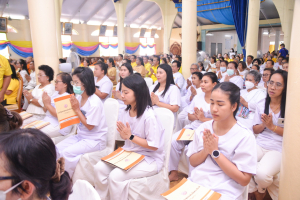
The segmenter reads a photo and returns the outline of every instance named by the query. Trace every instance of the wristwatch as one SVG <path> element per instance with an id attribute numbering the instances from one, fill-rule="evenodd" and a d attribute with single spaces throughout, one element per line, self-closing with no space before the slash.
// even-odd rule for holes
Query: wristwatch
<path id="1" fill-rule="evenodd" d="M 211 155 L 213 158 L 218 158 L 220 155 L 220 151 L 218 150 L 214 150 Z"/>
<path id="2" fill-rule="evenodd" d="M 129 140 L 133 140 L 134 136 L 135 135 L 131 135 L 129 139 Z"/>
<path id="3" fill-rule="evenodd" d="M 32 102 L 33 100 L 34 99 L 30 99 L 29 102 Z"/>

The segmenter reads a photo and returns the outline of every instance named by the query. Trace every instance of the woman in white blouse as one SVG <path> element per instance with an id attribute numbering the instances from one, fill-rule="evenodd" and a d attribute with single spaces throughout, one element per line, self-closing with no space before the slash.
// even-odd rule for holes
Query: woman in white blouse
<path id="1" fill-rule="evenodd" d="M 45 113 L 43 109 L 44 105 L 42 100 L 42 96 L 45 91 L 49 96 L 52 96 L 55 91 L 54 85 L 50 83 L 53 80 L 54 72 L 52 68 L 47 65 L 42 65 L 38 67 L 39 71 L 37 75 L 38 77 L 38 81 L 40 84 L 35 87 L 31 93 L 26 90 L 23 93 L 29 104 L 26 110 L 26 112 L 36 115 L 34 116 L 39 119 L 43 119 L 45 117 Z M 24 125 L 26 124 L 25 122 Z"/>
<path id="2" fill-rule="evenodd" d="M 123 101 L 121 96 L 122 92 L 122 83 L 123 79 L 127 77 L 132 74 L 133 74 L 133 69 L 131 65 L 132 64 L 127 63 L 123 63 L 121 66 L 120 71 L 120 81 L 116 86 L 116 90 L 112 90 L 115 100 L 116 98 L 119 103 L 119 115 L 120 117 L 120 113 L 126 108 L 126 106 Z"/>
<path id="3" fill-rule="evenodd" d="M 250 182 L 249 193 L 253 193 L 257 200 L 262 200 L 266 194 L 266 189 L 273 184 L 274 178 L 280 172 L 282 153 L 282 142 L 284 130 L 284 123 L 286 98 L 287 84 L 287 77 L 288 73 L 279 69 L 272 74 L 269 83 L 268 81 L 267 95 L 266 99 L 262 101 L 257 105 L 253 122 L 253 132 L 258 135 L 256 139 L 257 147 L 257 173 Z M 269 193 L 273 199 L 278 199 L 278 190 Z"/>
<path id="4" fill-rule="evenodd" d="M 178 114 L 177 125 L 176 129 L 179 130 L 180 130 L 186 125 L 190 123 L 190 122 L 188 119 L 188 107 L 191 103 L 196 95 L 202 93 L 201 85 L 203 74 L 200 72 L 196 72 L 192 73 L 192 85 L 188 88 L 187 93 L 185 96 L 181 97 L 181 104 L 180 108 L 181 112 Z"/>
<path id="5" fill-rule="evenodd" d="M 26 87 L 28 83 L 27 78 L 26 80 L 26 75 L 30 75 L 29 74 L 26 63 L 23 59 L 19 59 L 16 63 L 16 67 L 20 69 L 19 72 L 22 77 L 23 81 L 23 87 Z"/>
<path id="6" fill-rule="evenodd" d="M 190 173 L 191 175 L 189 179 L 193 182 L 219 193 L 222 195 L 221 200 L 242 200 L 242 195 L 251 179 L 252 175 L 256 173 L 256 165 L 255 138 L 251 131 L 235 120 L 235 116 L 238 108 L 240 97 L 240 89 L 234 84 L 230 82 L 225 82 L 216 85 L 212 91 L 210 99 L 210 110 L 213 120 L 208 121 L 203 123 L 196 129 L 194 139 L 189 145 L 187 155 L 189 159 L 191 166 L 194 167 Z"/>
<path id="7" fill-rule="evenodd" d="M 238 72 L 240 76 L 244 79 L 246 74 L 249 72 L 247 68 L 247 66 L 245 62 L 241 61 L 238 63 Z"/>
<path id="8" fill-rule="evenodd" d="M 106 99 L 111 97 L 112 90 L 113 86 L 113 84 L 109 78 L 106 76 L 108 67 L 104 62 L 96 62 L 98 63 L 94 64 L 94 74 L 96 90 L 95 94 L 100 98 L 103 104 L 105 104 L 104 103 Z"/>
<path id="9" fill-rule="evenodd" d="M 163 107 L 168 109 L 172 111 L 175 115 L 179 109 L 180 105 L 180 97 L 181 99 L 180 91 L 176 85 L 175 85 L 172 72 L 172 68 L 168 65 L 167 64 L 163 64 L 158 66 L 157 73 L 156 77 L 157 77 L 158 82 L 156 85 L 152 85 L 150 88 L 152 104 L 156 107 Z"/>
<path id="10" fill-rule="evenodd" d="M 131 179 L 146 177 L 155 175 L 162 169 L 164 158 L 163 148 L 164 144 L 164 130 L 151 106 L 151 100 L 146 83 L 142 77 L 134 74 L 124 79 L 122 83 L 122 98 L 126 106 L 127 106 L 125 111 L 124 109 L 117 123 L 117 130 L 122 138 L 125 140 L 125 144 L 122 148 L 127 151 L 132 151 L 145 156 L 145 159 L 143 160 L 131 169 L 127 171 L 112 166 L 100 160 L 94 167 L 95 179 L 95 188 L 102 199 L 119 200 L 128 200 L 128 192 Z"/>
<path id="11" fill-rule="evenodd" d="M 236 117 L 237 117 L 238 122 L 239 121 L 245 126 L 251 130 L 253 126 L 252 123 L 257 105 L 261 100 L 266 98 L 266 94 L 265 90 L 257 88 L 258 84 L 261 79 L 261 74 L 257 71 L 252 71 L 248 72 L 246 76 L 245 83 L 246 89 L 241 90 L 240 93 L 240 103 L 239 110 Z"/>
<path id="12" fill-rule="evenodd" d="M 99 97 L 95 95 L 95 86 L 94 77 L 93 73 L 91 69 L 86 67 L 77 67 L 72 74 L 72 80 L 73 90 L 76 95 L 77 93 L 77 98 L 73 95 L 70 100 L 72 108 L 78 117 L 80 121 L 77 127 L 77 135 L 71 136 L 56 145 L 57 146 L 57 150 L 60 156 L 65 158 L 65 168 L 68 172 L 71 178 L 72 177 L 76 166 L 81 156 L 86 153 L 103 150 L 106 146 L 106 140 L 107 128 L 105 116 L 102 102 Z"/>
<path id="13" fill-rule="evenodd" d="M 211 120 L 212 118 L 210 111 L 210 102 L 211 92 L 216 84 L 219 83 L 218 79 L 216 74 L 212 72 L 208 72 L 203 76 L 201 86 L 202 92 L 196 96 L 192 102 L 187 108 L 187 112 L 188 118 L 191 123 L 183 127 L 186 129 L 196 130 L 202 123 Z M 170 181 L 178 181 L 178 166 L 180 158 L 183 148 L 190 143 L 187 141 L 176 141 L 181 131 L 181 129 L 173 135 L 172 138 L 169 168 L 170 173 L 169 177 Z"/>

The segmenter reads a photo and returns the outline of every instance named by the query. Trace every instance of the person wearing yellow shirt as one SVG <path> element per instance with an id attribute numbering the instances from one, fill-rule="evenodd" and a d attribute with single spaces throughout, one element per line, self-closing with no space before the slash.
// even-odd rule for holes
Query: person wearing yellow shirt
<path id="1" fill-rule="evenodd" d="M 224 60 L 228 61 L 228 63 L 230 59 L 227 53 L 225 53 L 224 56 Z"/>
<path id="2" fill-rule="evenodd" d="M 136 61 L 136 56 L 135 55 L 131 55 L 130 57 L 131 63 L 132 68 L 136 66 L 137 66 Z"/>
<path id="3" fill-rule="evenodd" d="M 0 55 L 0 101 L 1 103 L 4 99 L 4 96 L 7 89 L 10 83 L 12 71 L 8 61 L 4 56 Z"/>
<path id="4" fill-rule="evenodd" d="M 143 58 L 144 66 L 147 72 L 146 76 L 147 78 L 150 71 L 150 69 L 152 66 L 149 62 L 149 57 L 148 56 L 144 56 Z"/>
<path id="5" fill-rule="evenodd" d="M 144 66 L 143 59 L 141 57 L 137 57 L 136 61 L 137 65 L 138 66 L 133 67 L 133 70 L 140 74 L 143 78 L 146 76 L 147 72 Z"/>
<path id="6" fill-rule="evenodd" d="M 158 65 L 159 67 L 160 62 L 160 58 L 158 56 L 154 56 L 153 59 L 153 66 L 154 67 L 150 68 L 150 72 L 149 72 L 148 76 L 152 78 L 154 84 L 157 80 L 156 76 Z"/>
<path id="7" fill-rule="evenodd" d="M 1 102 L 1 103 L 3 106 L 8 105 L 15 104 L 17 103 L 16 100 L 19 88 L 19 82 L 15 69 L 11 64 L 10 66 L 12 71 L 11 80 L 9 85 L 5 93 L 4 97 L 4 101 Z"/>

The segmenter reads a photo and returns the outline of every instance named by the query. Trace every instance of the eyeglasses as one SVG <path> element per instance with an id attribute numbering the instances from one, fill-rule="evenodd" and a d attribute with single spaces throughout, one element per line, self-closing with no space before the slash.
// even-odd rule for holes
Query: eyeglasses
<path id="1" fill-rule="evenodd" d="M 283 87 L 283 85 L 281 83 L 272 81 L 268 81 L 267 84 L 267 86 L 274 86 L 276 90 L 277 89 Z"/>
<path id="2" fill-rule="evenodd" d="M 39 74 L 36 76 L 41 77 L 45 76 L 47 75 L 43 75 Z"/>
<path id="3" fill-rule="evenodd" d="M 81 83 L 72 81 L 71 82 L 70 81 L 71 85 L 76 86 L 81 86 Z"/>
<path id="4" fill-rule="evenodd" d="M 190 68 L 190 70 L 197 70 L 197 68 Z"/>
<path id="5" fill-rule="evenodd" d="M 264 74 L 261 76 L 265 77 L 270 76 L 270 74 Z"/>
<path id="6" fill-rule="evenodd" d="M 16 179 L 16 177 L 10 176 L 3 176 L 1 177 L 0 175 L 0 180 L 9 180 Z"/>
<path id="7" fill-rule="evenodd" d="M 64 82 L 62 81 L 55 80 L 55 84 L 59 83 L 60 82 Z"/>

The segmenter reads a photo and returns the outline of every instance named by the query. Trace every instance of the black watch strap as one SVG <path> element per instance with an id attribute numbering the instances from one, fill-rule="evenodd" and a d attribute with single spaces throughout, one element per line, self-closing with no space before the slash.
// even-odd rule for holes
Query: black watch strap
<path id="1" fill-rule="evenodd" d="M 131 135 L 129 139 L 129 140 L 133 140 L 134 136 L 135 135 Z"/>

